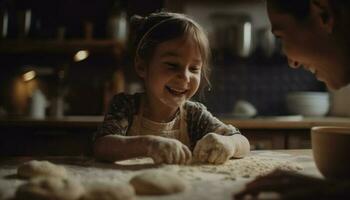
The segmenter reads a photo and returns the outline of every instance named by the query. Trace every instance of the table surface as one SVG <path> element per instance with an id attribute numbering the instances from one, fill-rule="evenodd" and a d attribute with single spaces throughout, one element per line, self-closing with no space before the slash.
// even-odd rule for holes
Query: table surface
<path id="1" fill-rule="evenodd" d="M 249 175 L 230 169 L 233 165 L 202 165 L 198 167 L 171 165 L 154 165 L 151 159 L 147 158 L 129 160 L 113 163 L 103 163 L 95 161 L 93 158 L 83 157 L 0 157 L 0 199 L 7 199 L 13 197 L 16 189 L 20 185 L 27 181 L 16 177 L 16 172 L 17 168 L 20 164 L 33 159 L 40 160 L 48 160 L 56 164 L 63 165 L 67 170 L 70 177 L 74 178 L 87 185 L 95 181 L 118 182 L 127 183 L 135 175 L 148 170 L 164 170 L 178 175 L 190 184 L 190 188 L 184 192 L 177 194 L 162 196 L 137 196 L 136 199 L 195 199 L 202 200 L 211 199 L 224 200 L 232 199 L 232 195 L 243 189 L 246 183 L 254 179 L 254 175 Z M 284 150 L 262 151 L 252 151 L 249 156 L 242 159 L 229 160 L 230 163 L 240 164 L 250 159 L 257 159 L 266 162 L 270 162 L 283 163 L 288 162 L 300 167 L 298 172 L 318 177 L 322 177 L 314 163 L 311 149 L 303 150 Z"/>

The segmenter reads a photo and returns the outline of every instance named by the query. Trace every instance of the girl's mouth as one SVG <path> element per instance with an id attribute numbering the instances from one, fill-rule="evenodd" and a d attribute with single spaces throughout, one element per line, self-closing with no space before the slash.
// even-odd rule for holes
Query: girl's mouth
<path id="1" fill-rule="evenodd" d="M 177 96 L 183 95 L 189 90 L 185 89 L 177 89 L 167 86 L 165 86 L 165 87 L 169 93 L 170 93 Z"/>

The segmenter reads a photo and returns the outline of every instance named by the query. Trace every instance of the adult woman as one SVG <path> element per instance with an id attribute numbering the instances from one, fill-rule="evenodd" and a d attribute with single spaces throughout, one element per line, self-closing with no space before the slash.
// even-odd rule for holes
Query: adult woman
<path id="1" fill-rule="evenodd" d="M 350 83 L 350 41 L 349 37 L 350 33 L 350 0 L 266 0 L 269 17 L 274 35 L 281 39 L 284 52 L 288 58 L 289 65 L 294 68 L 303 67 L 313 73 L 320 80 L 326 83 L 329 88 L 334 89 L 338 89 Z M 283 199 L 350 199 L 350 194 L 344 191 L 350 191 L 350 180 L 340 181 L 327 180 L 315 178 L 295 173 L 287 172 L 277 170 L 265 176 L 260 177 L 247 185 L 246 189 L 235 195 L 235 199 L 243 198 L 247 195 L 257 195 L 261 192 L 268 191 L 278 192 Z"/>
<path id="2" fill-rule="evenodd" d="M 350 42 L 349 38 L 350 32 L 349 25 L 350 27 L 350 1 L 346 0 L 295 0 L 291 1 L 287 0 L 267 0 L 267 6 L 269 17 L 272 27 L 272 31 L 276 37 L 281 39 L 284 52 L 287 56 L 291 67 L 298 68 L 302 66 L 313 73 L 320 80 L 326 83 L 329 88 L 334 89 L 338 89 L 350 83 Z"/>

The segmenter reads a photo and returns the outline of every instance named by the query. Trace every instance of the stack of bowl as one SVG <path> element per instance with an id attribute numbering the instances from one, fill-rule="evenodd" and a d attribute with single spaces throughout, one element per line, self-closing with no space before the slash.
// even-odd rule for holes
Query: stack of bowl
<path id="1" fill-rule="evenodd" d="M 291 92 L 287 94 L 286 100 L 287 108 L 290 114 L 296 114 L 306 116 L 311 116 L 318 117 L 326 115 L 328 113 L 330 104 L 329 99 L 329 93 L 327 92 Z"/>

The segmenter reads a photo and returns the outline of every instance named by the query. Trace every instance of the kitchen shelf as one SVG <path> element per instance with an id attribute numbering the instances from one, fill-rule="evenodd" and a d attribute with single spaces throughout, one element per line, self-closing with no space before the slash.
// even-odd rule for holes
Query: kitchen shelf
<path id="1" fill-rule="evenodd" d="M 88 50 L 95 53 L 106 53 L 110 54 L 111 53 L 120 56 L 123 51 L 124 47 L 120 42 L 113 40 L 62 40 L 64 41 L 56 40 L 2 40 L 0 43 L 0 54 L 14 54 L 37 53 L 63 53 L 61 54 L 70 53 L 74 53 L 80 50 Z"/>

